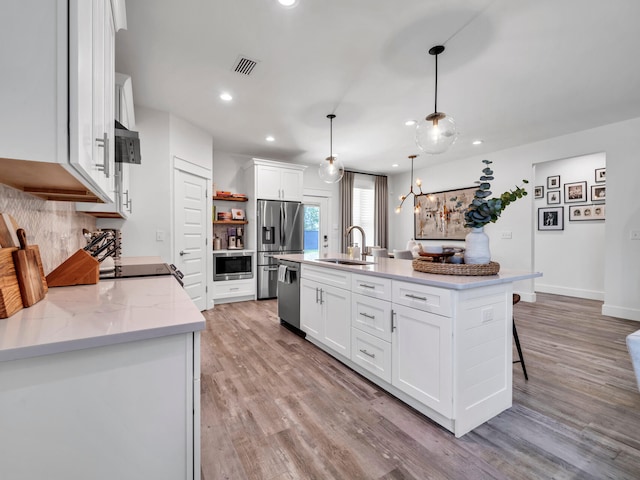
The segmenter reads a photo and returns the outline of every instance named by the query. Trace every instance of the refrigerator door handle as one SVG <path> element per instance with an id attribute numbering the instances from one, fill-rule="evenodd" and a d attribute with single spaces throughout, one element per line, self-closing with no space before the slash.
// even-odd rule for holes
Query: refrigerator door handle
<path id="1" fill-rule="evenodd" d="M 283 203 L 282 208 L 283 220 L 281 224 L 282 232 L 282 245 L 285 246 L 287 245 L 286 236 L 286 230 L 285 226 L 287 225 L 287 217 L 285 205 Z"/>

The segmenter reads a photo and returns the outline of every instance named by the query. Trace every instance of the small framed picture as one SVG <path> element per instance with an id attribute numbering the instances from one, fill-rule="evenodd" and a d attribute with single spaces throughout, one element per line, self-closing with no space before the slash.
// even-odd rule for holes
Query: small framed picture
<path id="1" fill-rule="evenodd" d="M 232 216 L 232 220 L 244 220 L 245 218 L 245 214 L 244 210 L 232 208 L 231 211 Z"/>
<path id="2" fill-rule="evenodd" d="M 569 221 L 582 221 L 601 220 L 605 220 L 605 204 L 589 204 L 591 205 L 569 206 Z"/>
<path id="3" fill-rule="evenodd" d="M 561 191 L 557 190 L 559 191 L 548 191 L 547 194 L 547 204 L 551 205 L 556 204 L 560 204 L 561 202 Z"/>
<path id="4" fill-rule="evenodd" d="M 596 202 L 605 201 L 606 199 L 606 185 L 592 185 L 591 188 L 591 200 L 592 202 Z"/>
<path id="5" fill-rule="evenodd" d="M 547 188 L 548 190 L 553 189 L 559 189 L 560 187 L 560 176 L 558 175 L 556 176 L 551 176 L 547 177 Z"/>
<path id="6" fill-rule="evenodd" d="M 606 168 L 601 168 L 599 169 L 595 169 L 595 182 L 597 183 L 601 183 L 606 182 Z"/>
<path id="7" fill-rule="evenodd" d="M 564 199 L 565 203 L 586 202 L 587 200 L 587 185 L 586 181 L 582 181 L 582 182 L 564 183 Z"/>
<path id="8" fill-rule="evenodd" d="M 547 207 L 538 209 L 538 230 L 542 231 L 553 230 L 564 230 L 564 207 L 560 206 L 561 207 Z"/>
<path id="9" fill-rule="evenodd" d="M 544 187 L 542 186 L 535 186 L 534 189 L 534 197 L 535 199 L 544 198 Z"/>

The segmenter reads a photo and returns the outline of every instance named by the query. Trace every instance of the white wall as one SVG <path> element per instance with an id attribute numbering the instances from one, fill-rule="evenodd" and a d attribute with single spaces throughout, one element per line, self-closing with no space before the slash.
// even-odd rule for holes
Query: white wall
<path id="1" fill-rule="evenodd" d="M 532 195 L 534 185 L 544 186 L 544 199 L 534 199 L 534 212 L 533 221 L 536 226 L 534 232 L 534 260 L 535 270 L 544 272 L 544 277 L 535 280 L 535 291 L 600 300 L 604 300 L 605 256 L 605 221 L 569 221 L 569 206 L 591 204 L 590 187 L 595 184 L 595 169 L 606 167 L 606 155 L 601 153 L 535 164 L 535 179 L 530 190 Z M 540 231 L 537 226 L 538 208 L 564 207 L 564 231 Z M 587 181 L 587 202 L 567 203 L 564 194 L 564 183 Z M 547 205 L 547 176 L 560 175 L 560 189 L 551 191 L 560 192 L 562 203 L 557 205 Z"/>
<path id="2" fill-rule="evenodd" d="M 428 168 L 420 168 L 420 156 L 416 162 L 417 175 L 422 178 L 427 190 L 443 190 L 471 185 L 481 171 L 481 158 L 492 159 L 496 178 L 492 185 L 494 192 L 500 193 L 523 178 L 533 179 L 533 164 L 599 152 L 605 152 L 607 161 L 607 218 L 605 225 L 604 305 L 603 314 L 640 321 L 640 268 L 640 241 L 630 240 L 631 230 L 640 230 L 640 202 L 636 193 L 640 188 L 640 162 L 637 157 L 640 150 L 640 118 L 625 121 L 496 152 L 488 153 Z M 507 208 L 498 222 L 488 226 L 486 230 L 490 237 L 493 257 L 505 268 L 533 270 L 534 201 L 532 193 Z M 392 249 L 404 244 L 413 234 L 412 213 L 407 209 L 398 216 L 390 215 Z M 409 189 L 409 174 L 395 176 L 390 180 L 391 200 L 395 207 L 397 195 Z M 518 282 L 515 288 L 527 298 L 533 298 L 534 281 Z M 500 238 L 500 231 L 512 231 L 513 238 L 507 241 Z M 559 251 L 553 258 L 562 258 Z"/>

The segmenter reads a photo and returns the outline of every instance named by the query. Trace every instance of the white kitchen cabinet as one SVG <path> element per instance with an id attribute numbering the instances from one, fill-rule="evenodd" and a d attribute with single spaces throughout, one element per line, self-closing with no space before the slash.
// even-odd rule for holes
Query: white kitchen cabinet
<path id="1" fill-rule="evenodd" d="M 392 375 L 391 371 L 392 361 L 392 350 L 391 343 L 354 327 L 352 330 L 352 341 L 351 360 L 371 373 L 388 383 L 392 383 Z"/>
<path id="2" fill-rule="evenodd" d="M 348 287 L 350 283 L 350 273 L 337 272 L 322 268 L 309 267 L 305 265 L 302 269 L 301 292 L 301 329 L 310 337 L 326 346 L 335 352 L 349 358 L 351 353 L 351 293 Z M 332 273 L 331 277 L 322 277 L 323 272 Z M 345 284 L 348 288 L 339 288 Z"/>
<path id="3" fill-rule="evenodd" d="M 107 0 L 28 0 L 13 3 L 3 11 L 3 27 L 0 31 L 0 41 L 5 45 L 20 45 L 20 48 L 5 49 L 3 53 L 3 68 L 9 74 L 4 76 L 0 97 L 3 107 L 0 113 L 0 181 L 46 199 L 77 201 L 112 201 L 114 192 L 113 119 L 113 93 L 115 32 L 124 25 L 114 25 L 113 8 L 119 10 L 118 18 L 124 19 L 124 2 Z"/>
<path id="4" fill-rule="evenodd" d="M 451 417 L 453 408 L 452 395 L 452 319 L 411 308 L 393 304 L 394 324 L 392 335 L 392 385 L 445 417 Z"/>
<path id="5" fill-rule="evenodd" d="M 352 313 L 351 324 L 352 326 L 368 333 L 388 342 L 391 342 L 391 331 L 392 315 L 391 302 L 369 297 L 364 295 L 352 292 Z"/>
<path id="6" fill-rule="evenodd" d="M 114 201 L 107 203 L 98 203 L 80 202 L 76 203 L 76 210 L 87 213 L 99 218 L 127 218 L 132 212 L 133 199 L 130 187 L 130 164 L 121 162 L 114 163 Z M 115 73 L 114 101 L 114 118 L 129 130 L 135 130 L 135 118 L 131 80 L 131 76 Z"/>
<path id="7" fill-rule="evenodd" d="M 214 283 L 214 293 L 213 298 L 215 304 L 218 304 L 234 302 L 251 300 L 255 299 L 256 287 L 255 279 L 242 279 L 238 280 L 216 281 Z"/>
<path id="8" fill-rule="evenodd" d="M 0 461 L 3 479 L 79 479 L 112 480 L 141 479 L 168 480 L 200 478 L 200 406 L 200 332 L 190 332 L 174 335 L 22 359 L 0 363 L 0 409 L 4 412 L 0 419 Z"/>
<path id="9" fill-rule="evenodd" d="M 306 167 L 298 165 L 259 159 L 252 159 L 250 166 L 253 171 L 251 174 L 254 180 L 255 193 L 254 198 L 259 199 L 291 201 L 297 201 L 301 202 L 303 199 L 303 172 Z"/>

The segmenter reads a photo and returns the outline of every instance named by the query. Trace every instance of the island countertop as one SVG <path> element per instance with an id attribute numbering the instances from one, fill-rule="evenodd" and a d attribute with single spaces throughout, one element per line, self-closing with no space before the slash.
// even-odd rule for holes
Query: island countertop
<path id="1" fill-rule="evenodd" d="M 412 260 L 397 259 L 380 257 L 367 257 L 367 265 L 346 265 L 327 262 L 322 259 L 349 259 L 347 254 L 329 254 L 320 258 L 317 253 L 313 254 L 302 254 L 274 255 L 275 258 L 311 265 L 342 270 L 360 274 L 382 277 L 449 289 L 462 290 L 529 279 L 542 276 L 540 272 L 517 271 L 501 268 L 498 274 L 483 276 L 465 276 L 432 274 L 415 271 L 412 266 Z"/>
<path id="2" fill-rule="evenodd" d="M 202 330 L 205 326 L 204 318 L 187 294 L 172 275 L 108 280 L 100 280 L 98 284 L 50 288 L 44 299 L 36 304 L 0 321 L 0 362 L 134 341 Z"/>

